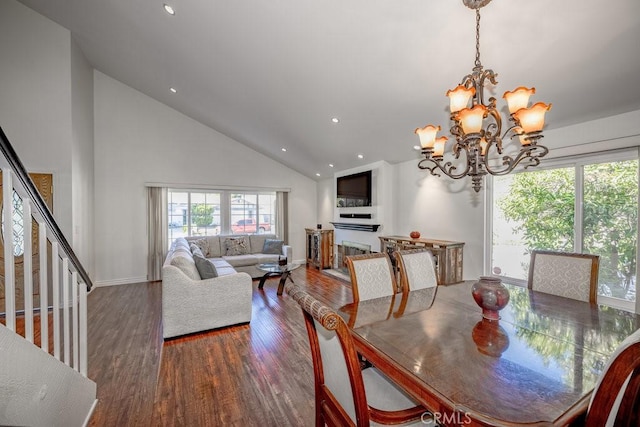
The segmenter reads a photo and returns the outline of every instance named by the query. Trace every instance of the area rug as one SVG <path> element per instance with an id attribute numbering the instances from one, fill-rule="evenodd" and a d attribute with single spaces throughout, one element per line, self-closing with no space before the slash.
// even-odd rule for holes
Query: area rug
<path id="1" fill-rule="evenodd" d="M 339 279 L 344 281 L 350 284 L 350 278 L 349 273 L 339 269 L 325 269 L 327 270 L 322 270 L 323 273 Z"/>

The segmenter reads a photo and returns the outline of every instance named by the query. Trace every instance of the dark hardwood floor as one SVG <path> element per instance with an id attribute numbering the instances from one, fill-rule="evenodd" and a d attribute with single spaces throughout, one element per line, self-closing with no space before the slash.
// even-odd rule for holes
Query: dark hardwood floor
<path id="1" fill-rule="evenodd" d="M 154 282 L 96 288 L 89 295 L 89 377 L 97 383 L 99 401 L 90 426 L 305 426 L 314 424 L 314 390 L 310 350 L 300 307 L 285 294 L 279 297 L 275 294 L 279 278 L 268 279 L 263 290 L 257 290 L 257 281 L 253 282 L 253 311 L 251 323 L 177 338 L 163 343 L 161 317 L 161 282 Z M 327 303 L 336 306 L 351 302 L 351 290 L 347 283 L 316 270 L 302 267 L 292 272 L 294 282 Z"/>

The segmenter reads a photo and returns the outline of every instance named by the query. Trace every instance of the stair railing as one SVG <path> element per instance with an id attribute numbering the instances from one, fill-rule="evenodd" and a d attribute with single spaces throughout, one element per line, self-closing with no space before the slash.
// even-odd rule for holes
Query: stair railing
<path id="1" fill-rule="evenodd" d="M 14 218 L 22 217 L 24 313 L 24 338 L 32 343 L 39 331 L 40 348 L 87 377 L 87 294 L 93 286 L 91 279 L 77 257 L 2 129 L 0 127 L 0 150 L 3 155 L 0 159 L 2 169 L 3 201 L 2 223 L 4 251 L 5 326 L 16 332 L 17 315 L 23 312 L 16 309 L 16 284 L 14 246 Z M 40 303 L 38 308 L 33 308 L 32 239 L 32 220 L 38 224 L 39 273 L 38 280 Z M 35 330 L 34 315 L 38 311 L 40 315 L 39 330 Z M 52 313 L 53 325 L 50 337 L 49 330 L 49 312 Z M 21 200 L 14 199 L 14 190 Z M 52 292 L 50 305 L 49 301 L 49 288 Z M 51 247 L 51 258 L 48 254 L 49 243 Z M 48 273 L 49 264 L 51 268 L 51 278 Z"/>

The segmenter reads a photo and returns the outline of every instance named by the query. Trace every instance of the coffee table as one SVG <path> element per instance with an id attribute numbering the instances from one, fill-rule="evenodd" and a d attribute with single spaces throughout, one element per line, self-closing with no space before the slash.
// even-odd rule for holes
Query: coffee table
<path id="1" fill-rule="evenodd" d="M 275 276 L 281 276 L 280 279 L 277 292 L 277 295 L 282 295 L 285 283 L 288 278 L 293 284 L 293 280 L 290 276 L 290 272 L 298 268 L 302 264 L 297 264 L 293 263 L 284 265 L 280 265 L 276 263 L 266 263 L 264 264 L 260 264 L 256 267 L 260 270 L 265 271 L 264 276 L 260 280 L 258 285 L 258 289 L 262 289 L 267 278 Z"/>

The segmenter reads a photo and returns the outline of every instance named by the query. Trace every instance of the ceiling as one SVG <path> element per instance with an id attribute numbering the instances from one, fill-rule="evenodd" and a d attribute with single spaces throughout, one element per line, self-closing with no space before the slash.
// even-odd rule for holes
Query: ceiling
<path id="1" fill-rule="evenodd" d="M 455 87 L 475 64 L 475 13 L 459 0 L 108 0 L 19 0 L 26 5 L 70 30 L 92 67 L 311 178 L 324 179 L 339 171 L 382 160 L 395 163 L 417 158 L 415 128 L 431 123 L 448 127 L 446 90 Z M 640 0 L 495 0 L 481 10 L 481 64 L 498 72 L 498 85 L 493 92 L 503 106 L 502 93 L 518 86 L 536 86 L 534 101 L 552 102 L 553 108 L 547 115 L 549 129 L 640 109 Z M 175 7 L 174 17 L 164 11 L 163 1 Z"/>

